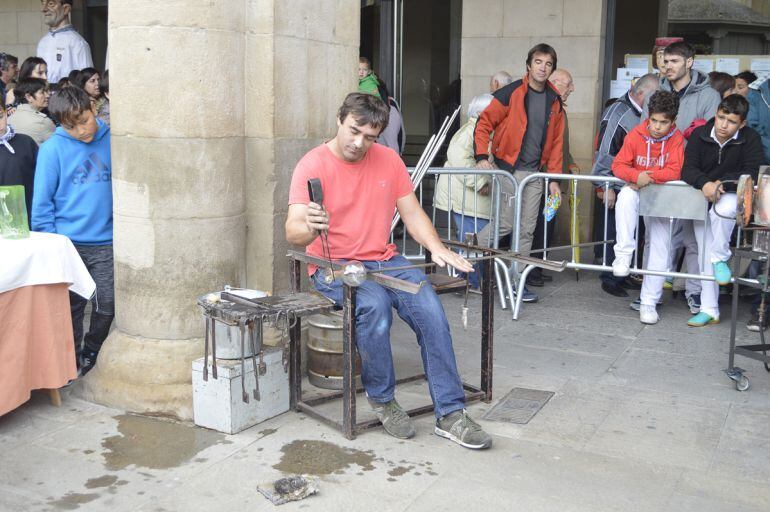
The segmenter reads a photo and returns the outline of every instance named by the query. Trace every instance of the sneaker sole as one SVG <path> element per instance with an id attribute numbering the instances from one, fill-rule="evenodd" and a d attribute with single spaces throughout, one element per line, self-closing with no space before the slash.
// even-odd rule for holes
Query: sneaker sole
<path id="1" fill-rule="evenodd" d="M 690 323 L 688 321 L 687 325 L 690 327 L 703 327 L 708 325 L 719 324 L 721 320 L 717 319 L 711 319 L 711 320 L 704 324 L 699 324 L 701 323 L 696 324 Z"/>
<path id="2" fill-rule="evenodd" d="M 747 325 L 746 327 L 748 331 L 753 332 L 760 332 L 760 328 L 759 325 Z M 765 329 L 767 328 L 763 329 L 761 330 L 767 330 Z"/>
<path id="3" fill-rule="evenodd" d="M 491 439 L 487 442 L 479 445 L 475 445 L 468 443 L 464 442 L 452 434 L 448 432 L 443 430 L 436 426 L 434 429 L 434 433 L 439 436 L 450 440 L 466 448 L 479 450 L 480 449 L 486 449 L 490 447 L 492 443 Z"/>
<path id="4" fill-rule="evenodd" d="M 646 325 L 654 325 L 658 323 L 659 319 L 656 319 L 653 321 L 642 320 L 640 317 L 640 322 Z"/>

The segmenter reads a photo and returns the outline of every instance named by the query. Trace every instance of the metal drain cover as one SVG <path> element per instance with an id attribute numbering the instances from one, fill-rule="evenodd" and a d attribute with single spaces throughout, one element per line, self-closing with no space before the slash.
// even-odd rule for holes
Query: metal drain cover
<path id="1" fill-rule="evenodd" d="M 505 422 L 517 424 L 527 424 L 540 410 L 554 394 L 554 392 L 522 388 L 513 388 L 505 397 L 484 415 L 484 420 Z"/>

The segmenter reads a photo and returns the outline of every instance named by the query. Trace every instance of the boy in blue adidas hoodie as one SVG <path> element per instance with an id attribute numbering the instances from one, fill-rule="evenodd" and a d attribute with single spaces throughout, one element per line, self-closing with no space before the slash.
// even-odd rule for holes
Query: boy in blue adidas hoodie
<path id="1" fill-rule="evenodd" d="M 112 185 L 111 174 L 110 128 L 97 119 L 89 96 L 80 88 L 64 87 L 49 100 L 49 112 L 61 124 L 50 139 L 40 146 L 36 166 L 32 207 L 32 230 L 61 234 L 70 238 L 96 284 L 89 330 L 83 339 L 83 323 L 86 300 L 70 292 L 71 311 L 76 352 L 83 375 L 94 366 L 101 345 L 108 335 L 114 315 Z M 85 346 L 80 350 L 81 340 Z"/>

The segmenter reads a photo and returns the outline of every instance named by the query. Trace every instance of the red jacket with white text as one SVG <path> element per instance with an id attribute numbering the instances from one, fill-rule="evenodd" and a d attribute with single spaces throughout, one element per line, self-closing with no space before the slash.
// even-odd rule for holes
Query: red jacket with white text
<path id="1" fill-rule="evenodd" d="M 674 124 L 666 135 L 658 139 L 652 138 L 649 133 L 648 128 L 649 120 L 646 120 L 634 128 L 625 138 L 623 145 L 612 164 L 612 171 L 615 176 L 629 183 L 636 183 L 638 175 L 645 171 L 650 171 L 650 176 L 654 183 L 658 184 L 680 179 L 684 158 L 684 137 Z"/>

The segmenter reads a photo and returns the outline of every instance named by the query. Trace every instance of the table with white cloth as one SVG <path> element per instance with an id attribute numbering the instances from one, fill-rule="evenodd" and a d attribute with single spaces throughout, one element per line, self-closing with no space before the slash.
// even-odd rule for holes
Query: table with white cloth
<path id="1" fill-rule="evenodd" d="M 33 389 L 58 389 L 77 376 L 70 307 L 69 290 L 87 299 L 94 294 L 95 284 L 72 243 L 67 237 L 56 234 L 32 232 L 29 238 L 17 240 L 0 239 L 0 416 L 27 402 Z"/>

